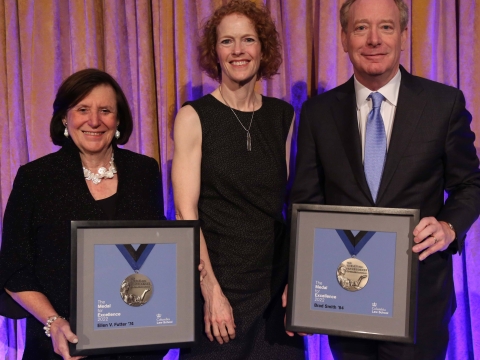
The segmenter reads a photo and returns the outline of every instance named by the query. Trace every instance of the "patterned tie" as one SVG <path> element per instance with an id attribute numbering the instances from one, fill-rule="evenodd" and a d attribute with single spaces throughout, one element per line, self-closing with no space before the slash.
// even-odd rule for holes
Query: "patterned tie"
<path id="1" fill-rule="evenodd" d="M 374 106 L 368 115 L 366 129 L 365 147 L 364 166 L 365 175 L 370 189 L 373 200 L 376 202 L 379 187 L 382 175 L 386 154 L 387 145 L 384 123 L 380 111 L 381 104 L 385 99 L 383 95 L 377 92 L 372 92 L 368 98 L 371 98 Z"/>

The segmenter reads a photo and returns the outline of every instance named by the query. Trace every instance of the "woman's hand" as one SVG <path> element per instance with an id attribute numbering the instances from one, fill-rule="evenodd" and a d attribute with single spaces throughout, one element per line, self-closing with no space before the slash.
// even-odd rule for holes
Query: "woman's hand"
<path id="1" fill-rule="evenodd" d="M 223 293 L 218 283 L 212 284 L 204 280 L 201 283 L 202 294 L 205 300 L 204 311 L 205 332 L 210 341 L 214 341 L 214 337 L 221 344 L 230 342 L 228 341 L 235 338 L 235 330 L 236 326 L 234 322 L 233 311 L 228 300 Z"/>
<path id="2" fill-rule="evenodd" d="M 6 288 L 5 291 L 18 303 L 33 315 L 39 321 L 45 325 L 49 317 L 59 313 L 57 313 L 50 302 L 44 294 L 36 291 L 29 291 L 13 292 Z M 64 358 L 62 359 L 77 360 L 85 357 L 71 357 L 69 353 L 68 342 L 77 343 L 79 338 L 71 331 L 69 323 L 64 319 L 59 317 L 50 324 L 50 333 L 55 353 L 62 356 Z"/>
<path id="3" fill-rule="evenodd" d="M 61 318 L 57 318 L 56 320 L 52 322 L 50 329 L 50 333 L 55 353 L 63 357 L 64 360 L 76 360 L 81 359 L 86 357 L 71 357 L 69 351 L 68 342 L 77 343 L 78 339 L 76 335 L 72 332 L 69 324 L 66 320 Z"/>
<path id="4" fill-rule="evenodd" d="M 198 270 L 200 273 L 200 282 L 202 282 L 205 277 L 206 277 L 208 273 L 206 269 L 205 268 L 205 263 L 201 258 L 200 263 L 198 266 Z"/>

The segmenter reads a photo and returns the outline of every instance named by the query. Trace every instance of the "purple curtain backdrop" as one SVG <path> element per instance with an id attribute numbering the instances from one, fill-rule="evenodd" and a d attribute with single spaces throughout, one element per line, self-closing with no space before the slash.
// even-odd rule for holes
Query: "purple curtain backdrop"
<path id="1" fill-rule="evenodd" d="M 48 124 L 55 92 L 63 79 L 73 72 L 86 67 L 97 67 L 108 71 L 118 79 L 130 102 L 135 120 L 135 131 L 127 148 L 157 158 L 162 166 L 166 215 L 173 220 L 174 213 L 170 174 L 173 143 L 171 133 L 174 116 L 183 102 L 211 92 L 218 85 L 200 71 L 196 62 L 196 41 L 201 23 L 216 7 L 228 0 L 0 0 L 0 177 L 0 209 L 2 216 L 15 174 L 20 165 L 56 150 L 48 138 Z M 340 33 L 337 14 L 343 0 L 254 0 L 259 4 L 263 3 L 269 8 L 282 38 L 284 59 L 280 72 L 274 79 L 259 82 L 257 89 L 266 95 L 284 99 L 293 105 L 298 117 L 302 103 L 309 97 L 328 90 L 344 82 L 353 73 L 348 58 L 340 47 Z M 471 128 L 480 135 L 480 102 L 478 96 L 480 84 L 480 3 L 476 0 L 405 0 L 411 9 L 408 46 L 402 55 L 401 63 L 412 73 L 460 88 L 464 91 L 469 109 L 474 116 Z M 451 334 L 447 360 L 480 359 L 480 319 L 476 315 L 480 309 L 480 270 L 475 266 L 479 251 L 480 225 L 478 221 L 469 232 L 464 253 L 454 257 L 455 279 L 458 308 L 450 324 Z M 21 359 L 23 354 L 25 322 L 0 318 L 0 359 Z M 306 351 L 310 360 L 332 360 L 326 336 L 315 335 L 306 338 Z M 176 360 L 179 352 L 173 349 L 165 359 Z"/>

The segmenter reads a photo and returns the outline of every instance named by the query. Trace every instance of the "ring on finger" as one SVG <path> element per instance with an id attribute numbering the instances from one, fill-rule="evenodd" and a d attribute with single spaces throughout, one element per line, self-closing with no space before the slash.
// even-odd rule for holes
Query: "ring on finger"
<path id="1" fill-rule="evenodd" d="M 431 236 L 434 240 L 434 244 L 435 244 L 439 241 L 438 240 L 435 236 L 431 235 Z"/>

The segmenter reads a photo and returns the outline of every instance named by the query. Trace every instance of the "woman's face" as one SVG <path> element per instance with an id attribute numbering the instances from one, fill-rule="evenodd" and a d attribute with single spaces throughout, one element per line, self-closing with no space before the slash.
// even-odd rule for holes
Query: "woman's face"
<path id="1" fill-rule="evenodd" d="M 104 151 L 110 146 L 118 124 L 117 115 L 117 110 L 116 95 L 112 87 L 108 85 L 99 85 L 92 90 L 89 94 L 67 112 L 66 118 L 66 122 L 69 135 L 83 154 L 90 155 L 98 154 Z"/>
<path id="2" fill-rule="evenodd" d="M 255 82 L 260 65 L 262 55 L 260 42 L 253 23 L 248 17 L 240 14 L 231 14 L 224 17 L 217 27 L 217 39 L 216 50 L 222 74 L 222 83 L 228 82 L 232 82 L 244 84 L 252 80 Z"/>

